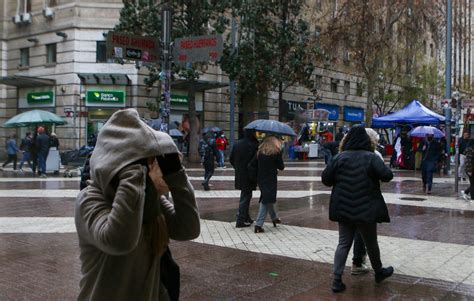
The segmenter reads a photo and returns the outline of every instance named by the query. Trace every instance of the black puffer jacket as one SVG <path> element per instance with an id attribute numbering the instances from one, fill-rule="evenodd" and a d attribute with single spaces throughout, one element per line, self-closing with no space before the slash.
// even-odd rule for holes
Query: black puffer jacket
<path id="1" fill-rule="evenodd" d="M 356 130 L 357 134 L 342 142 L 342 152 L 335 156 L 329 163 L 322 174 L 322 181 L 325 186 L 333 186 L 330 200 L 329 217 L 331 221 L 346 222 L 362 222 L 367 223 L 386 222 L 390 222 L 388 210 L 380 189 L 380 181 L 387 182 L 393 178 L 393 173 L 371 149 L 370 143 L 362 127 Z"/>
<path id="2" fill-rule="evenodd" d="M 247 132 L 245 138 L 238 140 L 234 145 L 232 149 L 231 154 L 229 159 L 231 164 L 235 170 L 235 189 L 248 191 L 251 190 L 255 190 L 257 185 L 256 179 L 252 179 L 252 178 L 249 174 L 248 165 L 256 153 L 258 148 L 258 141 L 253 137 L 251 133 Z"/>

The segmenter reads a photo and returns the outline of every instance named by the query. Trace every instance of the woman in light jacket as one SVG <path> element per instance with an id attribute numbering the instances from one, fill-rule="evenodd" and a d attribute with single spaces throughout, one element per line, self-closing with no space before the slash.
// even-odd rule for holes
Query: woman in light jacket
<path id="1" fill-rule="evenodd" d="M 264 139 L 257 152 L 257 167 L 258 165 L 257 182 L 261 192 L 259 213 L 256 220 L 255 233 L 260 233 L 264 232 L 263 225 L 268 211 L 269 213 L 274 227 L 281 222 L 274 208 L 274 204 L 276 203 L 277 189 L 277 178 L 278 170 L 284 170 L 284 165 L 281 150 L 282 143 L 280 139 L 274 136 L 269 136 Z"/>
<path id="2" fill-rule="evenodd" d="M 375 272 L 375 282 L 380 282 L 393 274 L 393 267 L 383 268 L 380 256 L 380 252 L 377 240 L 377 223 L 390 221 L 388 210 L 380 190 L 380 181 L 387 182 L 393 178 L 392 172 L 374 152 L 374 146 L 363 127 L 353 127 L 344 138 L 341 144 L 341 152 L 333 158 L 322 174 L 322 181 L 325 186 L 333 186 L 330 199 L 329 217 L 331 221 L 338 222 L 339 230 L 339 243 L 335 252 L 334 267 L 334 280 L 332 286 L 333 292 L 341 292 L 345 290 L 345 284 L 341 281 L 348 254 L 356 232 L 360 233 L 364 241 L 372 267 Z"/>

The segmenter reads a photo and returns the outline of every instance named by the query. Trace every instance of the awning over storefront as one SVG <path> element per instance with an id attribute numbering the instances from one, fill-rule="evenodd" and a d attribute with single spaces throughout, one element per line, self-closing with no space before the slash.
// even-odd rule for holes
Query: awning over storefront
<path id="1" fill-rule="evenodd" d="M 196 80 L 195 83 L 195 88 L 196 92 L 203 92 L 207 90 L 210 90 L 229 86 L 229 84 L 220 82 L 201 80 Z M 171 83 L 171 90 L 175 89 L 178 90 L 182 90 L 186 91 L 188 90 L 190 85 L 190 81 L 184 80 L 176 80 Z"/>
<path id="2" fill-rule="evenodd" d="M 97 73 L 79 73 L 78 75 L 81 80 L 84 84 L 97 85 L 128 85 L 129 81 L 129 79 L 127 75 L 123 74 L 119 74 Z"/>
<path id="3" fill-rule="evenodd" d="M 15 76 L 0 77 L 0 84 L 15 86 L 20 88 L 27 87 L 35 87 L 50 86 L 54 86 L 56 82 L 55 80 L 51 79 L 40 78 L 34 77 L 21 76 L 13 75 Z"/>

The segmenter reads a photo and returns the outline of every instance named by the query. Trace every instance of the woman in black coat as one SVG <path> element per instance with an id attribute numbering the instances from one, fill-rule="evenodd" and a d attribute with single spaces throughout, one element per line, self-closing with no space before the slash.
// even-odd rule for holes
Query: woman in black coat
<path id="1" fill-rule="evenodd" d="M 365 243 L 371 264 L 375 272 L 375 282 L 380 282 L 393 274 L 393 267 L 383 268 L 377 239 L 377 223 L 390 221 L 388 211 L 380 189 L 380 181 L 387 182 L 393 178 L 392 172 L 374 152 L 374 146 L 363 127 L 353 127 L 344 138 L 341 144 L 341 153 L 335 156 L 322 173 L 322 183 L 327 186 L 333 186 L 330 201 L 329 216 L 330 220 L 338 222 L 339 230 L 339 243 L 335 252 L 334 267 L 334 279 L 332 287 L 333 292 L 341 292 L 345 290 L 345 286 L 341 279 L 349 251 L 351 247 L 356 231 L 360 233 Z"/>
<path id="2" fill-rule="evenodd" d="M 273 205 L 276 203 L 277 187 L 277 178 L 278 170 L 284 170 L 284 165 L 281 152 L 282 141 L 278 138 L 273 136 L 269 136 L 264 139 L 257 152 L 257 181 L 261 192 L 260 201 L 260 206 L 257 218 L 256 220 L 255 233 L 260 233 L 264 232 L 262 227 L 268 211 L 269 212 L 274 226 L 281 222 L 276 213 Z"/>

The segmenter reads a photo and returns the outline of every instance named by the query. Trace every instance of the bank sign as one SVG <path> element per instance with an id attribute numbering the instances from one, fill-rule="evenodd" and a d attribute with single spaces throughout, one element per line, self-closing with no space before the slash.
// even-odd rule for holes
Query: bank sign
<path id="1" fill-rule="evenodd" d="M 86 105 L 93 106 L 102 106 L 100 105 L 123 107 L 125 104 L 125 91 L 99 91 L 91 90 L 86 92 Z"/>
<path id="2" fill-rule="evenodd" d="M 54 102 L 54 94 L 51 90 L 46 92 L 33 92 L 27 93 L 27 102 L 29 105 L 44 104 L 53 104 Z"/>

